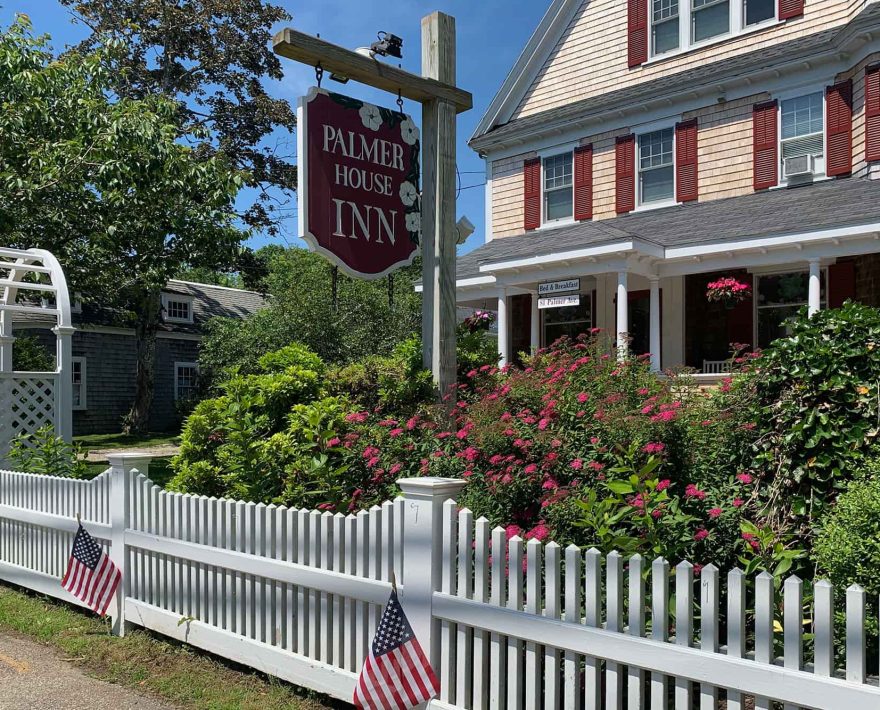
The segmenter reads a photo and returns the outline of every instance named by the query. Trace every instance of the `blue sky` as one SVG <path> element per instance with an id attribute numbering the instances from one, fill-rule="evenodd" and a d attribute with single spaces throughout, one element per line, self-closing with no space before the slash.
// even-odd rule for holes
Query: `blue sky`
<path id="1" fill-rule="evenodd" d="M 484 188 L 476 186 L 484 182 L 484 163 L 465 143 L 549 4 L 549 0 L 398 0 L 315 0 L 310 1 L 274 0 L 292 15 L 291 26 L 341 45 L 353 48 L 370 44 L 379 30 L 386 30 L 404 38 L 402 67 L 413 72 L 420 72 L 420 19 L 434 10 L 440 10 L 456 17 L 458 34 L 458 84 L 474 94 L 474 109 L 460 116 L 458 124 L 458 162 L 462 186 L 457 205 L 459 216 L 466 215 L 478 228 L 461 251 L 469 250 L 484 242 Z M 55 0 L 4 0 L 0 12 L 0 21 L 7 26 L 17 12 L 28 13 L 37 34 L 49 33 L 57 50 L 80 39 L 87 33 L 84 27 L 73 23 L 71 14 Z M 285 79 L 267 86 L 272 94 L 293 103 L 314 84 L 314 69 L 283 59 Z M 342 91 L 356 97 L 386 106 L 394 106 L 395 97 L 351 82 Z M 288 237 L 274 241 L 302 244 L 292 236 L 297 231 L 289 223 Z M 419 105 L 406 101 L 405 111 L 419 116 Z M 269 240 L 257 235 L 252 246 L 260 246 Z"/>

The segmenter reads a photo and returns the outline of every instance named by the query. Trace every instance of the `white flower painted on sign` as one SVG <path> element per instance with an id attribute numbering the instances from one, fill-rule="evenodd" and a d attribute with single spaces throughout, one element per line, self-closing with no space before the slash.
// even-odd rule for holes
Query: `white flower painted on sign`
<path id="1" fill-rule="evenodd" d="M 365 127 L 375 131 L 382 125 L 382 119 L 378 107 L 372 104 L 364 103 L 359 112 L 362 122 Z"/>
<path id="2" fill-rule="evenodd" d="M 420 212 L 407 213 L 405 219 L 407 232 L 416 233 L 420 232 L 421 225 Z"/>
<path id="3" fill-rule="evenodd" d="M 411 119 L 407 118 L 400 123 L 402 139 L 405 143 L 412 146 L 419 140 L 419 131 Z"/>
<path id="4" fill-rule="evenodd" d="M 414 185 L 408 181 L 404 181 L 400 187 L 400 198 L 403 204 L 408 207 L 414 205 L 418 195 L 417 191 Z"/>

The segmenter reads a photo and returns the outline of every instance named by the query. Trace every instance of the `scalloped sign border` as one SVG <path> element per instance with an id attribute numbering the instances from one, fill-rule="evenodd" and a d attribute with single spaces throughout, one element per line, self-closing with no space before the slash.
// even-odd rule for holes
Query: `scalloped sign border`
<path id="1" fill-rule="evenodd" d="M 313 251 L 320 253 L 352 277 L 363 279 L 377 279 L 411 263 L 418 252 L 421 232 L 420 161 L 419 131 L 411 117 L 399 112 L 314 87 L 298 103 L 298 185 L 299 235 Z"/>

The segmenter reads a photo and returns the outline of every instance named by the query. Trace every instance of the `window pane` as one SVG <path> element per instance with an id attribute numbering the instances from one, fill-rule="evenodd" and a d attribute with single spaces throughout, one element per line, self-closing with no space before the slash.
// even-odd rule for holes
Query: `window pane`
<path id="1" fill-rule="evenodd" d="M 693 11 L 693 41 L 697 42 L 729 32 L 729 2 L 727 1 L 708 6 L 701 0 L 694 0 Z"/>
<path id="2" fill-rule="evenodd" d="M 645 134 L 639 137 L 640 168 L 643 170 L 651 168 L 661 167 L 673 164 L 673 150 L 674 130 L 670 128 Z"/>
<path id="3" fill-rule="evenodd" d="M 569 323 L 575 322 L 582 323 L 585 329 L 589 329 L 591 317 L 591 306 L 589 294 L 580 294 L 580 306 L 571 306 L 560 308 L 544 309 L 544 320 L 545 324 Z"/>
<path id="4" fill-rule="evenodd" d="M 781 108 L 782 138 L 784 139 L 816 133 L 821 133 L 823 129 L 823 97 L 821 92 L 815 93 L 783 101 Z"/>
<path id="5" fill-rule="evenodd" d="M 751 25 L 756 24 L 775 17 L 775 12 L 776 0 L 744 0 L 745 8 L 745 25 Z"/>
<path id="6" fill-rule="evenodd" d="M 573 193 L 571 189 L 567 189 L 555 190 L 545 193 L 545 212 L 544 217 L 545 221 L 550 221 L 560 219 L 568 218 L 573 216 Z"/>
<path id="7" fill-rule="evenodd" d="M 678 48 L 679 44 L 679 21 L 677 17 L 653 26 L 653 45 L 655 54 L 661 54 Z"/>
<path id="8" fill-rule="evenodd" d="M 788 273 L 760 276 L 758 280 L 757 306 L 792 305 L 802 305 L 808 302 L 808 287 L 809 277 L 807 272 L 792 272 Z M 824 301 L 825 295 L 825 274 L 823 270 L 820 274 L 821 297 Z"/>
<path id="9" fill-rule="evenodd" d="M 673 167 L 671 166 L 640 172 L 641 190 L 641 201 L 644 203 L 662 200 L 668 200 L 673 198 L 674 186 Z"/>
<path id="10" fill-rule="evenodd" d="M 547 158 L 544 162 L 544 184 L 545 190 L 549 190 L 572 185 L 572 154 L 568 153 Z"/>

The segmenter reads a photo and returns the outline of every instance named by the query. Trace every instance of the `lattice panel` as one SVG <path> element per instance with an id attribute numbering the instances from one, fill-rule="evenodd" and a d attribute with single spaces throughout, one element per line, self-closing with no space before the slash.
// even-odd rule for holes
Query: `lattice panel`
<path id="1" fill-rule="evenodd" d="M 55 426 L 55 398 L 56 382 L 54 377 L 41 376 L 43 377 L 16 377 L 4 378 L 3 386 L 6 402 L 3 403 L 4 415 L 4 424 L 3 431 L 0 435 L 0 452 L 6 452 L 12 439 L 19 434 L 32 434 L 46 425 Z"/>

